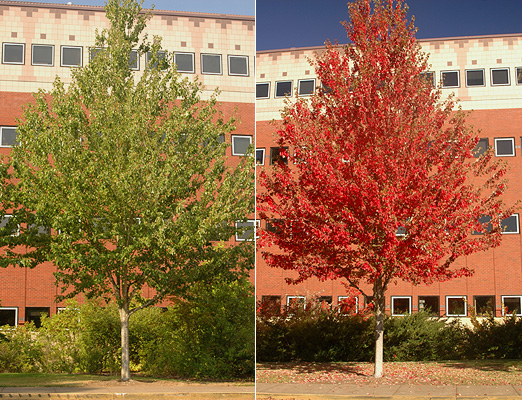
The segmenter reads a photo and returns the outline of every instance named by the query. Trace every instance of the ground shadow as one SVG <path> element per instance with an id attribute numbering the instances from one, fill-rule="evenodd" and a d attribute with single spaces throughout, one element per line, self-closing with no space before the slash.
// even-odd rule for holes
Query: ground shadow
<path id="1" fill-rule="evenodd" d="M 437 363 L 447 368 L 460 369 L 473 369 L 483 371 L 491 371 L 502 372 L 515 373 L 520 374 L 522 367 L 520 364 L 520 360 L 462 360 L 458 361 L 441 361 Z"/>
<path id="2" fill-rule="evenodd" d="M 369 375 L 360 371 L 360 366 L 356 363 L 345 362 L 341 363 L 334 363 L 322 362 L 318 363 L 310 362 L 296 362 L 276 363 L 262 362 L 264 363 L 258 363 L 259 368 L 270 370 L 292 370 L 298 373 L 320 373 L 337 372 L 367 377 Z"/>

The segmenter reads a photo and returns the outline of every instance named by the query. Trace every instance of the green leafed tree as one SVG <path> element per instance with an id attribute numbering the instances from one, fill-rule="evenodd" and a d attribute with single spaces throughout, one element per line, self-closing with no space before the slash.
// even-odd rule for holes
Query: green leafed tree
<path id="1" fill-rule="evenodd" d="M 156 37 L 149 43 L 143 33 L 148 17 L 135 0 L 109 0 L 105 9 L 111 28 L 97 33 L 96 42 L 91 51 L 92 59 L 86 67 L 72 70 L 72 83 L 65 84 L 57 78 L 50 92 L 40 91 L 26 108 L 18 127 L 18 145 L 12 149 L 8 172 L 4 165 L 3 208 L 12 216 L 2 230 L 3 251 L 2 266 L 13 265 L 36 267 L 45 262 L 51 262 L 57 267 L 56 278 L 62 288 L 62 297 L 71 297 L 81 293 L 115 299 L 119 308 L 122 344 L 122 380 L 130 380 L 129 359 L 129 317 L 138 310 L 156 303 L 168 296 L 183 296 L 191 285 L 217 275 L 243 273 L 253 265 L 253 250 L 251 241 L 234 246 L 227 242 L 236 232 L 234 221 L 244 221 L 253 208 L 253 160 L 247 156 L 234 169 L 226 163 L 224 136 L 235 129 L 235 119 L 225 119 L 218 109 L 217 93 L 203 102 L 201 84 L 181 77 L 174 69 L 171 56 L 161 50 L 160 39 Z M 129 69 L 131 51 L 136 51 L 141 56 L 148 52 L 150 61 L 142 74 Z M 146 287 L 153 289 L 148 297 L 144 295 Z"/>

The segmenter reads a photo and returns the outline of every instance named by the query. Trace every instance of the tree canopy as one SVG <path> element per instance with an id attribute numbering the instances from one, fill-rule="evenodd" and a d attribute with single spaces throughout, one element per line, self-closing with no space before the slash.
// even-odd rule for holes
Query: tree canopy
<path id="1" fill-rule="evenodd" d="M 357 0 L 348 4 L 350 21 L 344 24 L 351 44 L 344 46 L 328 44 L 313 62 L 318 79 L 324 87 L 308 101 L 301 98 L 289 103 L 282 113 L 282 126 L 278 133 L 280 146 L 291 164 L 279 163 L 260 175 L 261 190 L 257 200 L 261 218 L 271 219 L 276 229 L 264 231 L 260 242 L 268 265 L 298 271 L 294 284 L 312 277 L 322 279 L 341 279 L 367 297 L 373 296 L 373 306 L 376 317 L 376 377 L 382 376 L 382 320 L 385 307 L 385 291 L 391 283 L 402 280 L 415 284 L 436 282 L 473 274 L 468 266 L 454 263 L 458 258 L 499 245 L 501 238 L 501 221 L 514 211 L 503 204 L 501 197 L 506 188 L 504 165 L 492 160 L 490 151 L 478 156 L 476 149 L 478 138 L 465 121 L 465 113 L 459 110 L 453 97 L 445 99 L 428 77 L 428 56 L 423 53 L 415 37 L 415 26 L 406 18 L 407 6 L 400 0 Z"/>
<path id="2" fill-rule="evenodd" d="M 66 298 L 81 293 L 115 299 L 119 307 L 122 326 L 122 380 L 129 380 L 128 347 L 128 318 L 137 310 L 156 303 L 168 296 L 183 296 L 194 282 L 233 278 L 253 267 L 253 242 L 246 241 L 236 246 L 227 242 L 236 232 L 235 221 L 244 221 L 253 210 L 253 157 L 244 157 L 234 169 L 226 162 L 224 137 L 235 129 L 236 119 L 228 119 L 219 111 L 218 94 L 214 93 L 209 100 L 201 100 L 202 86 L 196 79 L 190 80 L 177 73 L 170 53 L 162 51 L 160 38 L 155 36 L 151 44 L 143 34 L 149 15 L 142 12 L 141 5 L 134 0 L 109 0 L 105 9 L 111 28 L 97 32 L 96 42 L 90 50 L 91 59 L 86 67 L 72 70 L 72 83 L 65 84 L 57 78 L 51 92 L 39 91 L 33 103 L 27 105 L 17 128 L 19 144 L 13 147 L 5 172 L 2 197 L 4 212 L 12 215 L 2 230 L 3 252 L 1 264 L 34 267 L 49 261 L 57 267 L 56 277 Z M 142 73 L 129 68 L 130 57 L 147 54 L 150 60 Z M 147 287 L 153 289 L 151 297 L 146 297 L 143 290 Z"/>

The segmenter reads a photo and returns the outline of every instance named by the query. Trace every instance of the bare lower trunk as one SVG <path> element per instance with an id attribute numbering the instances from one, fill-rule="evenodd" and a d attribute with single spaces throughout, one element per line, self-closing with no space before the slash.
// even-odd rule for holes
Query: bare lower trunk
<path id="1" fill-rule="evenodd" d="M 383 290 L 379 290 L 379 287 L 376 291 L 374 288 L 374 298 L 375 316 L 376 320 L 375 325 L 375 354 L 374 377 L 377 378 L 381 378 L 383 375 L 383 338 L 384 328 L 383 326 L 384 318 L 385 300 Z"/>
<path id="2" fill-rule="evenodd" d="M 129 346 L 129 315 L 128 306 L 124 306 L 119 309 L 121 328 L 121 380 L 126 381 L 130 380 L 130 369 Z"/>

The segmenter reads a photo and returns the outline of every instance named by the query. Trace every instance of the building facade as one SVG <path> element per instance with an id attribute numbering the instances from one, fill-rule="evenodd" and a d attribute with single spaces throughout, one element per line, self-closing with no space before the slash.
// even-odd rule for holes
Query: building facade
<path id="1" fill-rule="evenodd" d="M 31 101 L 33 93 L 40 89 L 50 90 L 57 75 L 64 83 L 70 82 L 72 69 L 88 64 L 96 32 L 109 26 L 103 7 L 0 1 L 0 36 L 2 40 L 0 72 L 0 154 L 9 156 L 10 148 L 15 144 L 17 119 L 22 116 L 22 106 Z M 254 75 L 255 35 L 254 17 L 155 10 L 144 32 L 151 38 L 155 35 L 162 36 L 162 47 L 174 55 L 179 73 L 191 79 L 197 77 L 204 86 L 203 99 L 208 98 L 218 87 L 221 92 L 218 98 L 220 106 L 226 117 L 237 116 L 240 122 L 232 135 L 224 139 L 233 145 L 227 150 L 228 161 L 234 166 L 247 150 L 249 144 L 254 142 L 255 119 Z M 31 270 L 11 267 L 0 269 L 0 325 L 6 324 L 15 325 L 30 320 L 37 320 L 42 312 L 52 316 L 64 305 L 55 302 L 55 296 L 59 293 L 53 274 L 54 268 L 51 264 Z M 138 75 L 144 70 L 147 60 L 147 56 L 135 57 L 131 56 L 130 68 L 134 69 Z"/>
<path id="2" fill-rule="evenodd" d="M 422 50 L 429 54 L 430 76 L 435 85 L 441 85 L 443 97 L 454 92 L 464 110 L 474 110 L 466 120 L 478 133 L 481 145 L 493 147 L 495 156 L 504 158 L 510 166 L 507 175 L 510 184 L 504 198 L 508 205 L 522 199 L 522 34 L 420 40 Z M 514 312 L 522 316 L 522 238 L 520 234 L 519 214 L 514 214 L 504 222 L 507 224 L 500 247 L 459 259 L 456 265 L 466 265 L 475 271 L 473 276 L 430 285 L 418 285 L 402 282 L 389 286 L 386 296 L 387 311 L 391 314 L 400 315 L 428 308 L 437 315 L 466 317 L 469 313 L 468 306 L 473 305 L 479 314 L 490 312 L 497 316 Z M 309 97 L 320 85 L 308 60 L 323 48 L 311 47 L 257 52 L 256 65 L 256 162 L 260 169 L 269 167 L 278 155 L 276 140 L 277 126 L 287 93 Z M 284 279 L 291 276 L 291 272 L 267 266 L 258 253 L 256 268 L 256 292 L 258 301 L 284 306 L 296 301 L 307 301 L 314 297 L 336 306 L 347 296 L 347 290 L 340 281 L 320 282 L 316 279 L 310 279 L 299 285 L 288 285 Z M 356 305 L 359 310 L 364 307 L 363 295 L 358 295 Z M 263 229 L 267 221 L 260 221 Z"/>

